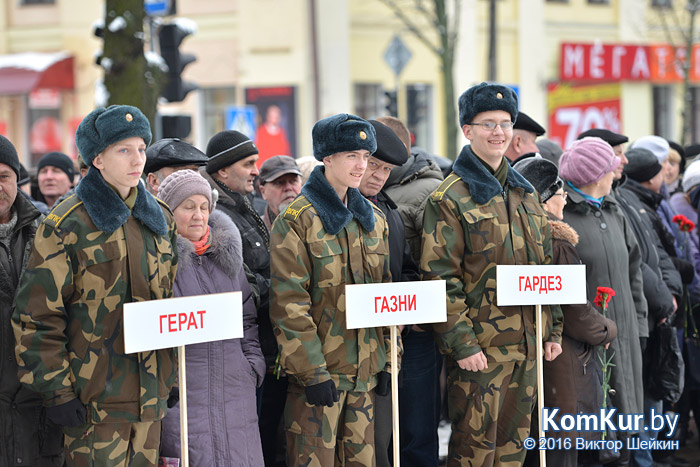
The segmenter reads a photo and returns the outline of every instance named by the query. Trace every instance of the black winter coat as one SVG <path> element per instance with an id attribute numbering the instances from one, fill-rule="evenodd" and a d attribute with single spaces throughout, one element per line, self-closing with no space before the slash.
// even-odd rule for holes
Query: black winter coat
<path id="1" fill-rule="evenodd" d="M 396 205 L 391 198 L 382 191 L 377 195 L 377 204 L 386 217 L 389 228 L 389 234 L 388 238 L 390 254 L 390 269 L 393 282 L 414 281 L 420 280 L 420 276 L 418 266 L 411 255 L 411 252 L 405 236 L 405 227 Z"/>

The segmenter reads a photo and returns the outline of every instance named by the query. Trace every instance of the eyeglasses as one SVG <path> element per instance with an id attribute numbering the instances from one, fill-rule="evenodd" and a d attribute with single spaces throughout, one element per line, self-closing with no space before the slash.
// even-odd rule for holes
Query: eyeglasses
<path id="1" fill-rule="evenodd" d="M 560 196 L 565 200 L 567 199 L 568 195 L 568 193 L 564 191 L 565 192 L 560 193 L 556 193 L 551 196 Z"/>
<path id="2" fill-rule="evenodd" d="M 504 122 L 500 123 L 490 122 L 483 122 L 479 123 L 469 123 L 469 125 L 476 125 L 481 126 L 485 129 L 489 131 L 495 131 L 496 127 L 500 127 L 503 131 L 507 131 L 512 129 L 515 123 L 511 122 Z"/>

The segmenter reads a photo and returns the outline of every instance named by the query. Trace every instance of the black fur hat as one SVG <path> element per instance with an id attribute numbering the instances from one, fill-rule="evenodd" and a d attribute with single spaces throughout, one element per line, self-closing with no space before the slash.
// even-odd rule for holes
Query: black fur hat
<path id="1" fill-rule="evenodd" d="M 314 158 L 321 161 L 326 157 L 339 152 L 351 151 L 363 149 L 373 154 L 377 150 L 376 133 L 374 127 L 367 121 L 357 116 L 343 113 L 319 120 L 312 129 L 313 147 Z"/>
<path id="2" fill-rule="evenodd" d="M 461 95 L 459 99 L 459 122 L 461 126 L 471 123 L 473 118 L 478 114 L 482 112 L 497 110 L 503 110 L 510 114 L 512 123 L 516 121 L 518 114 L 518 99 L 516 93 L 510 88 L 502 85 L 483 82 L 470 88 Z"/>

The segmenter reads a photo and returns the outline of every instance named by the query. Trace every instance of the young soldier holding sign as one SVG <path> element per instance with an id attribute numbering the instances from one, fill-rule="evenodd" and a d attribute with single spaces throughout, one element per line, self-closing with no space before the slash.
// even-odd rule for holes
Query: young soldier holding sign
<path id="1" fill-rule="evenodd" d="M 13 319 L 20 381 L 42 395 L 48 418 L 64 428 L 67 466 L 96 466 L 157 465 L 161 423 L 176 376 L 177 367 L 174 351 L 169 349 L 125 355 L 122 323 L 124 303 L 170 298 L 176 269 L 175 226 L 171 211 L 147 192 L 140 180 L 146 159 L 145 150 L 152 137 L 149 122 L 139 109 L 129 106 L 112 106 L 92 111 L 80 124 L 76 133 L 76 145 L 90 169 L 73 194 L 55 207 L 38 229 L 26 271 L 22 278 Z"/>
<path id="2" fill-rule="evenodd" d="M 521 464 L 527 454 L 521 443 L 529 434 L 531 412 L 535 405 L 536 366 L 536 343 L 534 306 L 496 306 L 496 265 L 538 265 L 551 263 L 552 247 L 550 230 L 546 216 L 531 185 L 510 166 L 503 155 L 512 138 L 512 127 L 518 113 L 517 97 L 512 89 L 500 85 L 483 83 L 467 90 L 459 99 L 460 122 L 464 135 L 472 144 L 463 148 L 453 167 L 453 171 L 430 197 L 425 208 L 421 261 L 421 268 L 426 279 L 445 279 L 447 289 L 447 322 L 433 325 L 441 351 L 447 355 L 448 385 L 448 408 L 453 427 L 448 456 L 448 465 L 476 465 L 487 466 L 504 463 Z M 561 309 L 545 307 L 547 324 L 544 347 L 546 360 L 553 360 L 561 351 Z"/>
<path id="3" fill-rule="evenodd" d="M 271 288 L 270 315 L 280 350 L 280 363 L 290 380 L 285 411 L 285 426 L 287 434 L 287 464 L 333 466 L 337 461 L 345 465 L 369 466 L 374 464 L 374 392 L 386 395 L 389 389 L 389 332 L 382 328 L 346 329 L 345 285 L 388 282 L 392 279 L 389 271 L 388 226 L 382 211 L 363 197 L 358 189 L 370 156 L 376 149 L 375 129 L 366 121 L 353 115 L 339 114 L 316 122 L 312 131 L 314 156 L 324 163 L 312 172 L 300 195 L 274 222 L 271 234 Z"/>

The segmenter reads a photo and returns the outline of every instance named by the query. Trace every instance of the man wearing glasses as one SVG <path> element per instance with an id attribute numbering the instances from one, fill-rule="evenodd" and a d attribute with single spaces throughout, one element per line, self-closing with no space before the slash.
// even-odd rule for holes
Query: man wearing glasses
<path id="1" fill-rule="evenodd" d="M 526 452 L 521 443 L 529 434 L 531 412 L 535 404 L 536 366 L 536 345 L 544 345 L 545 359 L 552 360 L 561 352 L 562 315 L 559 306 L 543 307 L 544 344 L 535 342 L 535 306 L 497 306 L 496 287 L 496 265 L 523 265 L 550 264 L 552 259 L 551 234 L 546 215 L 533 188 L 518 172 L 511 168 L 504 156 L 513 136 L 513 124 L 518 114 L 517 95 L 509 88 L 495 84 L 480 83 L 463 93 L 459 100 L 460 123 L 464 134 L 471 144 L 463 148 L 453 166 L 453 171 L 430 197 L 425 209 L 420 266 L 424 279 L 445 279 L 447 284 L 447 321 L 433 326 L 440 349 L 447 357 L 448 385 L 448 407 L 452 428 L 448 457 L 448 465 L 466 465 L 523 464 Z"/>

